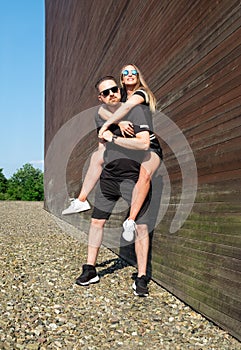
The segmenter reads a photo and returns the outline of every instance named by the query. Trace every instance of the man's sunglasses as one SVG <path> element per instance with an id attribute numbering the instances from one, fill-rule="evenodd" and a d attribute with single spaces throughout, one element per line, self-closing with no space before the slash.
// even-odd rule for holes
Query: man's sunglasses
<path id="1" fill-rule="evenodd" d="M 100 96 L 101 94 L 104 98 L 105 97 L 109 96 L 110 92 L 115 93 L 119 92 L 118 91 L 118 86 L 114 86 L 108 89 L 102 90 L 104 91 L 100 92 Z"/>
<path id="2" fill-rule="evenodd" d="M 128 71 L 130 70 L 124 70 L 122 71 L 122 75 L 125 76 L 129 75 L 131 73 L 133 75 L 137 75 L 138 74 L 137 70 L 133 69 L 135 70 Z"/>

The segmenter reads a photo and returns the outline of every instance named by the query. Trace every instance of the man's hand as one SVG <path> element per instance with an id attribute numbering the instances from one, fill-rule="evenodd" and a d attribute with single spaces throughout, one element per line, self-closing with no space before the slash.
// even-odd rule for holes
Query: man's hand
<path id="1" fill-rule="evenodd" d="M 103 133 L 108 130 L 109 125 L 106 123 L 104 124 L 102 124 L 104 125 L 100 128 L 98 136 L 99 138 L 103 138 Z"/>
<path id="2" fill-rule="evenodd" d="M 107 130 L 102 134 L 102 137 L 100 138 L 102 138 L 108 142 L 111 142 L 112 141 L 113 133 L 111 131 Z"/>

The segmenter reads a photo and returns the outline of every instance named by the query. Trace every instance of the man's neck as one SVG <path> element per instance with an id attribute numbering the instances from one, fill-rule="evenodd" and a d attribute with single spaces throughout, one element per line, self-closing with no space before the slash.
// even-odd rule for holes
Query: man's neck
<path id="1" fill-rule="evenodd" d="M 113 113 L 120 107 L 122 103 L 120 101 L 119 103 L 113 106 L 107 105 L 106 106 L 106 107 L 109 111 Z"/>

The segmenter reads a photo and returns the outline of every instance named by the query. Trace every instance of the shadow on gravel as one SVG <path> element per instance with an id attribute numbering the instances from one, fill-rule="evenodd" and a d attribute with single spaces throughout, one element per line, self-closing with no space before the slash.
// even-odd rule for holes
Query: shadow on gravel
<path id="1" fill-rule="evenodd" d="M 107 260 L 101 263 L 96 264 L 96 266 L 97 268 L 102 267 L 106 267 L 106 268 L 100 271 L 98 271 L 98 275 L 101 277 L 105 276 L 105 275 L 114 273 L 116 271 L 124 268 L 128 266 L 131 266 L 131 264 L 120 258 L 116 258 L 108 260 Z M 111 266 L 108 266 L 109 265 Z"/>

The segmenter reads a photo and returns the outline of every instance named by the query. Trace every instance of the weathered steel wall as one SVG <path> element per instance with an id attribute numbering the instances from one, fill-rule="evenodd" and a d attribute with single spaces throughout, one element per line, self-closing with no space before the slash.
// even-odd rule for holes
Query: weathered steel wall
<path id="1" fill-rule="evenodd" d="M 66 147 L 57 138 L 69 120 L 83 111 L 98 104 L 93 86 L 99 77 L 110 73 L 117 76 L 122 65 L 133 61 L 139 66 L 157 98 L 159 109 L 181 129 L 191 147 L 196 160 L 198 175 L 198 191 L 192 211 L 182 228 L 172 234 L 168 231 L 178 205 L 182 190 L 182 173 L 174 152 L 166 142 L 162 142 L 165 157 L 164 161 L 171 185 L 171 200 L 166 214 L 155 230 L 152 245 L 152 275 L 154 279 L 184 301 L 241 340 L 241 222 L 240 211 L 241 189 L 241 47 L 241 7 L 239 0 L 202 1 L 116 0 L 46 0 L 46 85 L 45 108 L 45 152 L 46 156 L 45 171 L 46 208 L 58 216 L 67 202 L 63 203 L 61 159 Z M 82 129 L 91 124 L 88 135 L 81 136 L 78 145 L 74 144 L 66 166 L 65 178 L 69 196 L 78 194 L 83 166 L 96 145 L 93 120 L 91 116 Z M 66 218 L 70 223 L 87 231 L 90 214 L 86 213 Z M 157 115 L 154 120 L 156 134 L 163 135 L 162 118 Z M 71 141 L 71 135 L 65 133 L 66 139 Z M 113 222 L 123 219 L 117 215 Z M 124 249 L 118 253 L 126 254 Z M 59 173 L 60 179 L 55 179 Z"/>

